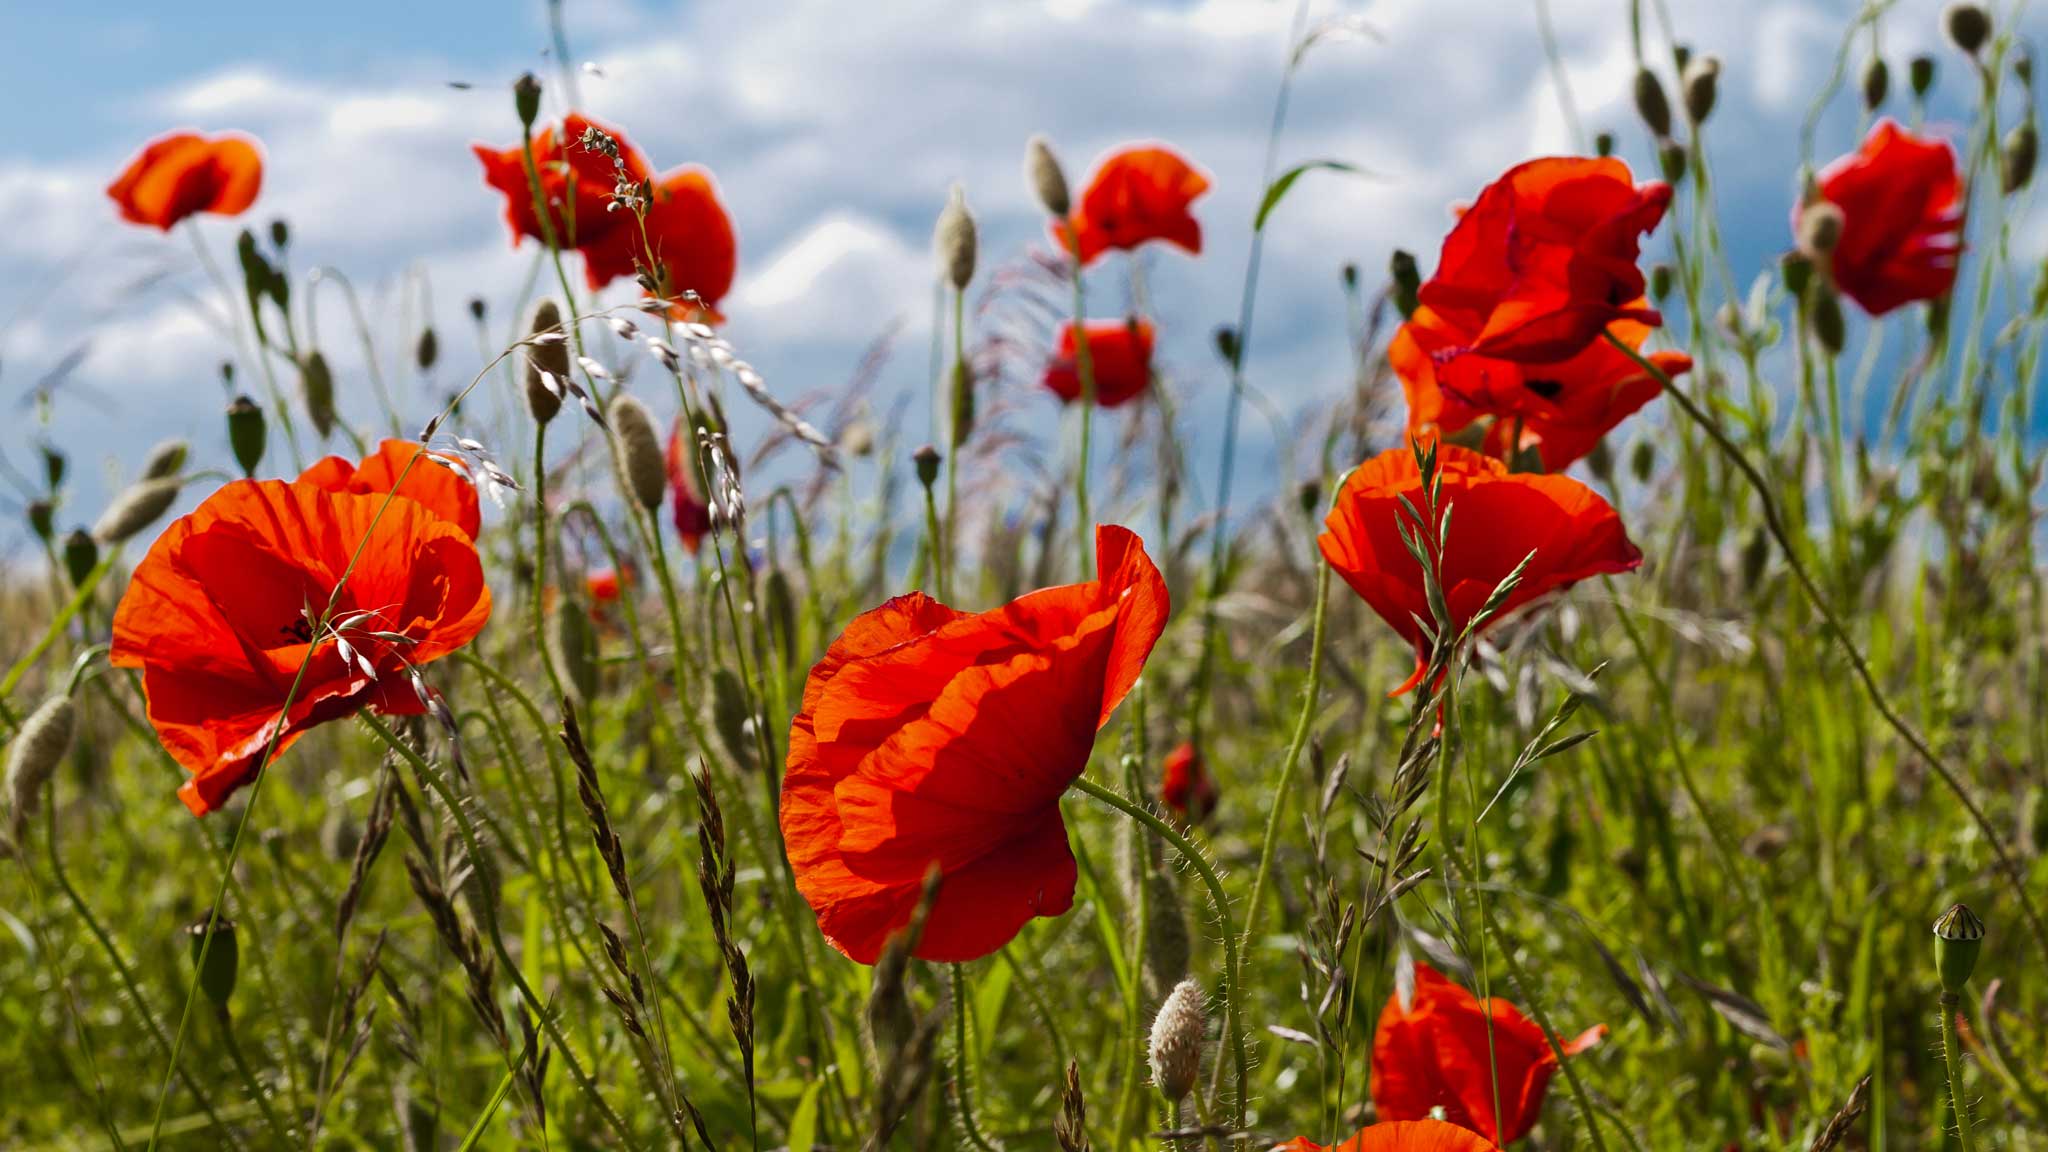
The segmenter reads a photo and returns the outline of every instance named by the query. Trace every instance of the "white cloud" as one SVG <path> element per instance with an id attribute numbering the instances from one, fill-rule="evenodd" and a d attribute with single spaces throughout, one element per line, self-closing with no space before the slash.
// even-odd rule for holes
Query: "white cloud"
<path id="1" fill-rule="evenodd" d="M 833 212 L 769 257 L 759 272 L 740 286 L 730 305 L 734 312 L 775 317 L 778 328 L 807 333 L 811 339 L 859 341 L 875 334 L 877 314 L 918 299 L 930 284 L 930 261 L 924 252 L 912 249 L 883 223 L 859 214 Z"/>

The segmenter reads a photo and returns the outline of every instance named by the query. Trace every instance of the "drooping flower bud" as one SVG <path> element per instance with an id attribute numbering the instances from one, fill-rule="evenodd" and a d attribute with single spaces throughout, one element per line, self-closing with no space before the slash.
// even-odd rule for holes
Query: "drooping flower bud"
<path id="1" fill-rule="evenodd" d="M 1873 112 L 1882 106 L 1888 94 L 1889 82 L 1888 66 L 1882 57 L 1873 56 L 1866 64 L 1861 77 L 1861 90 L 1864 107 L 1867 112 Z"/>
<path id="2" fill-rule="evenodd" d="M 2010 196 L 2026 188 L 2031 181 L 2038 154 L 2038 134 L 2031 116 L 2010 130 L 2003 141 L 2000 157 L 2001 188 L 2005 195 Z"/>
<path id="3" fill-rule="evenodd" d="M 53 538 L 55 505 L 48 499 L 37 499 L 28 504 L 26 510 L 27 520 L 38 539 L 47 543 Z"/>
<path id="4" fill-rule="evenodd" d="M 1931 88 L 1936 76 L 1936 61 L 1929 55 L 1916 55 L 1909 60 L 1909 84 L 1913 93 L 1916 98 L 1923 98 Z"/>
<path id="5" fill-rule="evenodd" d="M 1704 123 L 1710 115 L 1717 101 L 1719 76 L 1722 64 L 1719 57 L 1711 53 L 1694 56 L 1688 63 L 1681 78 L 1683 100 L 1689 120 L 1696 125 Z"/>
<path id="6" fill-rule="evenodd" d="M 332 372 L 324 356 L 317 348 L 304 357 L 300 365 L 300 375 L 303 400 L 316 432 L 323 440 L 332 432 L 336 417 L 334 382 Z"/>
<path id="7" fill-rule="evenodd" d="M 1042 135 L 1032 137 L 1027 146 L 1026 171 L 1028 182 L 1047 213 L 1059 220 L 1065 220 L 1072 209 L 1068 186 L 1063 170 L 1048 141 Z"/>
<path id="8" fill-rule="evenodd" d="M 1944 9 L 1942 18 L 1944 31 L 1953 44 L 1967 55 L 1976 56 L 1990 37 L 1992 27 L 1990 15 L 1983 7 L 1976 3 L 1959 0 Z"/>
<path id="9" fill-rule="evenodd" d="M 1411 317 L 1419 302 L 1420 275 L 1415 256 L 1404 250 L 1396 249 L 1389 259 L 1389 273 L 1392 284 L 1392 300 L 1404 319 Z"/>
<path id="10" fill-rule="evenodd" d="M 537 118 L 542 94 L 542 83 L 530 72 L 522 74 L 515 82 L 513 88 L 516 112 L 524 127 L 530 130 Z"/>
<path id="11" fill-rule="evenodd" d="M 1660 81 L 1649 68 L 1638 68 L 1633 85 L 1634 102 L 1639 115 L 1656 136 L 1660 138 L 1668 137 L 1672 126 L 1670 105 Z"/>
<path id="12" fill-rule="evenodd" d="M 467 305 L 469 313 L 474 321 L 480 324 L 485 321 L 487 314 L 487 304 L 482 296 L 472 296 L 469 300 Z"/>
<path id="13" fill-rule="evenodd" d="M 590 607 L 574 596 L 565 596 L 556 606 L 549 616 L 549 644 L 556 663 L 580 703 L 586 705 L 597 697 L 599 686 L 599 658 L 597 634 L 590 616 Z"/>
<path id="14" fill-rule="evenodd" d="M 1781 279 L 1787 293 L 1796 299 L 1803 297 L 1812 277 L 1813 260 L 1802 252 L 1795 251 L 1784 254 L 1780 259 Z"/>
<path id="15" fill-rule="evenodd" d="M 62 557 L 66 573 L 74 588 L 82 585 L 99 562 L 99 547 L 92 535 L 83 529 L 74 529 L 65 539 L 62 552 Z"/>
<path id="16" fill-rule="evenodd" d="M 532 342 L 532 337 L 548 334 L 557 337 L 563 336 L 561 314 L 554 300 L 544 298 L 535 305 L 528 326 L 529 341 L 525 347 L 525 392 L 529 411 L 538 424 L 546 424 L 559 412 L 562 402 L 560 387 L 570 376 L 569 352 L 566 340 L 554 339 L 539 343 Z M 554 386 L 550 387 L 543 373 L 553 378 Z"/>
<path id="17" fill-rule="evenodd" d="M 274 247 L 281 251 L 289 247 L 290 239 L 290 229 L 287 221 L 282 218 L 276 218 L 271 221 L 270 228 L 270 236 Z"/>
<path id="18" fill-rule="evenodd" d="M 147 528 L 168 511 L 176 499 L 182 486 L 181 478 L 172 477 L 140 481 L 129 486 L 117 496 L 94 525 L 93 536 L 103 544 L 110 545 L 124 542 Z"/>
<path id="19" fill-rule="evenodd" d="M 224 917 L 215 918 L 211 926 L 211 946 L 207 944 L 209 933 L 208 918 L 203 917 L 185 928 L 189 938 L 192 960 L 198 971 L 199 985 L 215 1008 L 224 1011 L 235 987 L 239 960 L 239 951 L 234 922 Z"/>
<path id="20" fill-rule="evenodd" d="M 1972 975 L 1986 934 L 1985 924 L 1966 906 L 1958 902 L 1949 908 L 1933 925 L 1937 969 L 1944 992 L 1949 995 L 1959 995 Z"/>
<path id="21" fill-rule="evenodd" d="M 226 413 L 231 451 L 245 477 L 252 477 L 265 452 L 267 434 L 266 421 L 261 408 L 252 398 L 243 395 L 235 398 L 228 407 Z"/>
<path id="22" fill-rule="evenodd" d="M 1239 351 L 1239 343 L 1236 329 L 1228 325 L 1219 325 L 1213 335 L 1214 345 L 1220 358 L 1227 364 L 1235 364 Z"/>
<path id="23" fill-rule="evenodd" d="M 962 187 L 956 183 L 950 190 L 947 202 L 935 223 L 933 247 L 941 274 L 956 291 L 964 291 L 973 277 L 977 258 L 977 224 L 966 203 Z"/>
<path id="24" fill-rule="evenodd" d="M 1202 988 L 1193 979 L 1180 981 L 1167 997 L 1154 1020 L 1150 1036 L 1150 1067 L 1155 1085 L 1169 1104 L 1184 1100 L 1193 1090 L 1199 1077 L 1205 1022 Z"/>
<path id="25" fill-rule="evenodd" d="M 650 412 L 641 400 L 622 392 L 613 399 L 607 414 L 618 442 L 623 475 L 634 499 L 650 511 L 660 507 L 667 488 L 667 465 L 662 443 Z"/>
<path id="26" fill-rule="evenodd" d="M 68 693 L 61 693 L 47 699 L 24 720 L 8 750 L 5 777 L 9 807 L 9 839 L 19 846 L 27 822 L 39 809 L 42 793 L 70 748 L 75 726 L 75 708 Z"/>
<path id="27" fill-rule="evenodd" d="M 51 445 L 45 444 L 39 448 L 43 462 L 47 487 L 52 491 L 61 487 L 68 470 L 68 459 L 62 451 Z"/>
<path id="28" fill-rule="evenodd" d="M 185 440 L 175 438 L 160 442 L 150 451 L 141 471 L 141 478 L 145 480 L 161 479 L 178 475 L 183 468 L 189 453 L 189 446 Z"/>
<path id="29" fill-rule="evenodd" d="M 746 689 L 737 674 L 729 668 L 720 666 L 713 675 L 712 709 L 713 727 L 726 751 L 736 765 L 751 770 L 758 761 L 756 735 Z"/>

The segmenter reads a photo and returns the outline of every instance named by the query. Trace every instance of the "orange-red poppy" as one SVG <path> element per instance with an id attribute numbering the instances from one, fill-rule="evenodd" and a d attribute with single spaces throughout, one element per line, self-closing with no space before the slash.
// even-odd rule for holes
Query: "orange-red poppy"
<path id="1" fill-rule="evenodd" d="M 716 306 L 730 288 L 736 273 L 737 245 L 735 229 L 707 170 L 684 166 L 665 175 L 654 186 L 643 230 L 622 207 L 617 214 L 625 216 L 625 226 L 613 229 L 585 249 L 587 282 L 594 291 L 618 278 L 635 276 L 651 251 L 659 267 L 662 295 L 679 301 L 689 292 L 695 292 L 703 307 L 693 310 L 679 305 L 680 318 L 717 321 Z"/>
<path id="2" fill-rule="evenodd" d="M 262 155 L 255 139 L 235 132 L 211 138 L 193 132 L 178 132 L 152 139 L 106 190 L 125 220 L 167 231 L 196 212 L 235 216 L 249 209 L 260 191 L 263 169 Z"/>
<path id="3" fill-rule="evenodd" d="M 1218 786 L 1201 753 L 1192 742 L 1182 742 L 1164 760 L 1160 794 L 1163 805 L 1188 825 L 1200 825 L 1213 813 L 1219 798 Z"/>
<path id="4" fill-rule="evenodd" d="M 1056 243 L 1076 255 L 1083 265 L 1091 264 L 1103 253 L 1112 249 L 1135 250 L 1147 241 L 1162 240 L 1198 256 L 1202 245 L 1200 225 L 1189 210 L 1193 201 L 1208 191 L 1210 182 L 1207 176 L 1170 148 L 1155 145 L 1123 147 L 1103 158 L 1085 187 L 1069 222 L 1074 232 L 1070 238 L 1059 220 L 1050 225 Z"/>
<path id="5" fill-rule="evenodd" d="M 1348 1140 L 1327 1148 L 1302 1137 L 1274 1147 L 1273 1152 L 1498 1152 L 1495 1145 L 1465 1128 L 1433 1119 L 1381 1122 L 1362 1130 Z"/>
<path id="6" fill-rule="evenodd" d="M 419 443 L 400 440 L 384 440 L 376 452 L 354 465 L 341 456 L 328 456 L 302 472 L 298 481 L 331 491 L 364 494 L 384 494 L 397 490 L 397 495 L 420 504 L 439 517 L 457 525 L 472 540 L 480 531 L 480 507 L 476 486 L 466 475 L 434 460 L 433 456 L 453 460 L 445 454 L 430 452 L 422 455 Z"/>
<path id="7" fill-rule="evenodd" d="M 1442 591 L 1453 631 L 1462 631 L 1501 583 L 1526 557 L 1530 559 L 1518 583 L 1492 620 L 1497 623 L 1528 603 L 1591 576 L 1629 571 L 1641 563 L 1641 554 L 1628 537 L 1617 513 L 1591 489 L 1566 475 L 1512 474 L 1500 461 L 1453 444 L 1438 443 L 1437 458 L 1443 508 L 1454 511 L 1438 564 Z M 1369 459 L 1352 472 L 1334 502 L 1318 542 L 1323 556 L 1369 606 L 1417 650 L 1416 671 L 1393 692 L 1397 695 L 1416 687 L 1425 672 L 1430 643 L 1418 622 L 1433 620 L 1422 569 L 1401 537 L 1402 498 L 1428 515 L 1415 451 L 1405 445 Z"/>
<path id="8" fill-rule="evenodd" d="M 1137 536 L 1120 526 L 1099 526 L 1095 581 L 1044 589 L 978 615 L 954 610 L 920 593 L 904 594 L 854 619 L 812 670 L 791 730 L 780 823 L 797 884 L 831 945 L 860 963 L 873 963 L 889 934 L 909 921 L 929 865 L 938 863 L 945 879 L 914 955 L 934 961 L 968 961 L 1001 948 L 1033 917 L 1061 915 L 1071 906 L 1077 871 L 1058 801 L 1087 765 L 1097 733 L 1134 683 L 1168 616 L 1168 590 Z"/>
<path id="9" fill-rule="evenodd" d="M 1511 461 L 1517 448 L 1536 448 L 1545 471 L 1560 471 L 1592 450 L 1606 433 L 1659 395 L 1661 384 L 1621 351 L 1599 338 L 1569 359 L 1547 364 L 1523 363 L 1475 354 L 1444 354 L 1470 345 L 1474 337 L 1428 306 L 1420 306 L 1396 333 L 1388 349 L 1389 361 L 1402 381 L 1409 408 L 1408 431 L 1411 438 L 1435 431 L 1454 434 L 1480 419 L 1492 417 L 1483 443 L 1488 454 Z M 1691 369 L 1691 358 L 1679 351 L 1658 351 L 1648 357 L 1665 375 L 1675 377 Z M 1639 322 L 1623 319 L 1606 330 L 1631 348 L 1640 348 L 1650 330 Z"/>
<path id="10" fill-rule="evenodd" d="M 1097 406 L 1115 408 L 1143 394 L 1149 385 L 1155 336 L 1154 325 L 1140 317 L 1087 322 L 1085 329 Z M 1055 349 L 1044 370 L 1042 383 L 1068 404 L 1082 399 L 1083 389 L 1079 370 L 1078 347 L 1074 323 L 1068 322 L 1060 328 Z"/>
<path id="11" fill-rule="evenodd" d="M 672 521 L 679 539 L 690 555 L 696 556 L 704 538 L 713 528 L 710 506 L 699 492 L 694 456 L 686 451 L 684 441 L 684 427 L 679 415 L 667 443 L 665 457 L 671 497 Z"/>
<path id="12" fill-rule="evenodd" d="M 313 726 L 369 708 L 389 715 L 426 712 L 428 694 L 411 670 L 447 655 L 472 640 L 490 616 L 491 600 L 474 543 L 460 527 L 412 500 L 332 491 L 307 483 L 243 480 L 224 486 L 163 532 L 137 567 L 114 617 L 110 662 L 142 670 L 148 717 L 166 749 L 192 776 L 178 793 L 194 814 L 206 815 L 254 777 L 272 740 L 279 755 Z M 336 607 L 321 633 L 313 631 L 332 597 Z"/>
<path id="13" fill-rule="evenodd" d="M 1445 351 L 1445 357 L 1472 352 L 1499 359 L 1544 363 L 1570 359 L 1615 321 L 1629 319 L 1656 327 L 1661 315 L 1644 305 L 1645 281 L 1638 264 L 1640 237 L 1657 226 L 1672 194 L 1662 181 L 1636 185 L 1627 166 L 1618 159 L 1546 158 L 1520 164 L 1489 185 L 1460 217 L 1445 240 L 1435 274 L 1420 289 L 1418 298 L 1457 331 L 1471 336 L 1469 345 Z"/>
<path id="14" fill-rule="evenodd" d="M 1906 303 L 1940 298 L 1954 285 L 1962 248 L 1963 205 L 1962 182 L 1955 155 L 1948 142 L 1914 135 L 1887 118 L 1874 126 L 1858 150 L 1831 163 L 1817 177 L 1818 194 L 1842 211 L 1841 236 L 1830 258 L 1835 285 L 1872 316 L 1882 315 Z"/>
<path id="15" fill-rule="evenodd" d="M 1523 1138 L 1539 1119 L 1544 1095 L 1558 1062 L 1541 1029 L 1511 1004 L 1496 997 L 1482 1005 L 1478 998 L 1425 964 L 1416 964 L 1413 995 L 1405 1006 L 1397 989 L 1381 1013 L 1373 1045 L 1371 1095 L 1382 1119 L 1419 1121 L 1441 1107 L 1443 1119 L 1505 1145 Z M 1604 1025 L 1592 1028 L 1561 1046 L 1568 1057 L 1597 1044 L 1607 1031 Z M 1499 1118 L 1495 1112 L 1496 1089 L 1488 1074 L 1498 1069 Z M 1489 1050 L 1488 1019 L 1492 1022 Z"/>
<path id="16" fill-rule="evenodd" d="M 630 582 L 630 576 L 623 580 L 619 571 L 609 566 L 590 570 L 585 579 L 586 591 L 593 602 L 593 610 L 598 605 L 613 603 L 620 599 L 623 583 Z"/>
<path id="17" fill-rule="evenodd" d="M 532 137 L 534 165 L 556 240 L 562 247 L 588 250 L 631 218 L 624 208 L 612 209 L 612 196 L 621 176 L 611 157 L 580 142 L 585 133 L 594 126 L 615 140 L 626 167 L 624 177 L 635 183 L 648 179 L 652 171 L 636 148 L 615 128 L 573 112 L 558 126 L 548 126 Z M 521 145 L 499 150 L 479 143 L 471 146 L 483 168 L 486 183 L 505 197 L 506 217 L 515 247 L 524 236 L 545 241 Z"/>

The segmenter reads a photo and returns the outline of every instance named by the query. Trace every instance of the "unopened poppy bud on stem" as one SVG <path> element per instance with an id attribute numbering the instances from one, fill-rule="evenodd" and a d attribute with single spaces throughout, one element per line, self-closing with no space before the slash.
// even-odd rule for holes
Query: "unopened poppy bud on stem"
<path id="1" fill-rule="evenodd" d="M 66 573 L 74 587 L 82 585 L 98 563 L 99 555 L 98 543 L 91 534 L 82 529 L 75 529 L 65 539 L 62 555 Z"/>
<path id="2" fill-rule="evenodd" d="M 934 250 L 941 272 L 956 291 L 964 291 L 973 277 L 977 259 L 977 234 L 976 221 L 966 205 L 963 188 L 956 183 L 950 190 L 947 203 L 938 218 L 934 232 Z"/>
<path id="3" fill-rule="evenodd" d="M 416 363 L 421 372 L 431 371 L 438 359 L 438 340 L 435 330 L 431 327 L 427 327 L 421 333 L 416 345 Z"/>
<path id="4" fill-rule="evenodd" d="M 1951 42 L 1968 55 L 1976 56 L 1990 36 L 1992 28 L 1991 18 L 1986 10 L 1976 3 L 1959 2 L 1950 4 L 1943 12 L 1943 28 Z"/>
<path id="5" fill-rule="evenodd" d="M 109 506 L 93 527 L 93 536 L 103 544 L 116 544 L 124 542 L 147 528 L 168 511 L 175 501 L 182 486 L 180 478 L 172 477 L 140 481 L 126 488 Z"/>
<path id="6" fill-rule="evenodd" d="M 1965 905 L 1958 903 L 1949 908 L 1934 924 L 1935 952 L 1938 972 L 1944 993 L 1951 996 L 1960 995 L 1973 973 L 1986 932 L 1985 924 Z"/>
<path id="7" fill-rule="evenodd" d="M 1923 98 L 1931 88 L 1936 74 L 1936 62 L 1930 55 L 1916 55 L 1909 60 L 1909 83 L 1915 98 Z"/>
<path id="8" fill-rule="evenodd" d="M 1606 158 L 1613 154 L 1616 144 L 1614 133 L 1604 131 L 1596 134 L 1594 138 L 1594 149 L 1597 157 Z"/>
<path id="9" fill-rule="evenodd" d="M 305 356 L 300 365 L 303 399 L 316 432 L 323 438 L 329 435 L 334 426 L 336 417 L 334 383 L 331 370 L 322 353 L 316 349 Z"/>
<path id="10" fill-rule="evenodd" d="M 660 508 L 667 486 L 667 470 L 665 453 L 650 412 L 637 397 L 622 393 L 611 401 L 609 419 L 618 441 L 622 468 L 632 496 L 648 510 Z"/>
<path id="11" fill-rule="evenodd" d="M 2000 160 L 2001 187 L 2004 194 L 2010 196 L 2026 188 L 2030 182 L 2036 164 L 2038 149 L 2037 129 L 2033 120 L 2029 118 L 2014 127 L 2007 135 L 2002 145 Z"/>
<path id="12" fill-rule="evenodd" d="M 1638 68 L 1634 80 L 1633 91 L 1635 105 L 1640 117 L 1658 138 L 1669 137 L 1672 124 L 1669 102 L 1658 78 L 1649 68 Z"/>
<path id="13" fill-rule="evenodd" d="M 1832 356 L 1841 353 L 1846 341 L 1846 321 L 1839 295 L 1830 284 L 1814 285 L 1815 297 L 1812 307 L 1811 323 L 1816 342 Z"/>
<path id="14" fill-rule="evenodd" d="M 146 458 L 141 473 L 141 479 L 148 480 L 160 479 L 177 475 L 183 468 L 189 452 L 189 445 L 182 439 L 172 439 L 158 443 Z"/>
<path id="15" fill-rule="evenodd" d="M 1034 136 L 1027 145 L 1026 171 L 1029 182 L 1040 203 L 1051 216 L 1063 220 L 1069 216 L 1071 209 L 1070 194 L 1064 172 L 1048 141 L 1042 136 Z"/>
<path id="16" fill-rule="evenodd" d="M 229 405 L 226 413 L 231 450 L 245 477 L 252 477 L 265 452 L 267 433 L 265 418 L 260 406 L 251 398 L 245 395 L 236 397 Z"/>
<path id="17" fill-rule="evenodd" d="M 1688 117 L 1694 125 L 1703 124 L 1711 114 L 1717 99 L 1718 80 L 1722 65 L 1719 57 L 1712 54 L 1702 54 L 1691 59 L 1686 66 L 1682 78 L 1682 93 Z"/>
<path id="18" fill-rule="evenodd" d="M 1885 102 L 1889 87 L 1889 75 L 1888 66 L 1882 57 L 1873 56 L 1866 64 L 1861 77 L 1861 91 L 1865 110 L 1874 112 Z"/>
<path id="19" fill-rule="evenodd" d="M 1199 1077 L 1202 1042 L 1205 1028 L 1204 995 L 1200 985 L 1191 979 L 1185 979 L 1175 986 L 1159 1010 L 1151 1029 L 1149 1054 L 1151 1071 L 1155 1085 L 1169 1103 L 1178 1103 L 1192 1092 Z"/>
<path id="20" fill-rule="evenodd" d="M 1653 265 L 1650 270 L 1649 286 L 1652 299 L 1660 302 L 1669 295 L 1673 282 L 1674 273 L 1671 265 L 1660 262 Z"/>
<path id="21" fill-rule="evenodd" d="M 929 489 L 938 479 L 942 456 L 934 446 L 927 444 L 916 449 L 912 457 L 917 477 L 921 485 Z"/>
<path id="22" fill-rule="evenodd" d="M 1392 253 L 1389 263 L 1389 274 L 1391 278 L 1393 302 L 1404 319 L 1411 317 L 1419 302 L 1420 277 L 1416 259 L 1412 253 L 1398 249 Z"/>
<path id="23" fill-rule="evenodd" d="M 1808 204 L 1800 213 L 1798 239 L 1800 251 L 1812 261 L 1820 262 L 1833 252 L 1840 240 L 1844 219 L 1841 209 L 1832 203 L 1824 200 Z"/>
<path id="24" fill-rule="evenodd" d="M 186 927 L 193 962 L 198 969 L 198 977 L 201 988 L 216 1008 L 224 1011 L 235 987 L 238 969 L 239 951 L 234 922 L 224 917 L 212 918 L 211 931 L 211 946 L 207 944 L 209 933 L 209 917 L 203 917 Z"/>
<path id="25" fill-rule="evenodd" d="M 19 846 L 28 819 L 37 813 L 42 794 L 71 745 L 75 726 L 75 708 L 68 693 L 60 693 L 44 701 L 24 722 L 8 749 L 5 776 L 9 806 L 9 840 Z"/>
<path id="26" fill-rule="evenodd" d="M 521 75 L 513 85 L 516 111 L 523 125 L 529 130 L 537 119 L 542 92 L 542 84 L 530 71 Z"/>
<path id="27" fill-rule="evenodd" d="M 561 311 L 552 299 L 543 299 L 535 305 L 528 327 L 529 342 L 525 348 L 525 391 L 529 412 L 538 423 L 545 424 L 554 418 L 563 403 L 560 393 L 561 382 L 570 378 L 569 350 L 565 341 L 556 340 L 544 343 L 531 343 L 531 338 L 547 334 L 560 335 L 562 327 Z"/>
<path id="28" fill-rule="evenodd" d="M 47 499 L 38 499 L 29 503 L 26 510 L 26 515 L 32 530 L 38 538 L 46 543 L 53 538 L 55 505 Z"/>
<path id="29" fill-rule="evenodd" d="M 1687 153 L 1685 147 L 1674 140 L 1666 139 L 1659 145 L 1659 161 L 1663 177 L 1667 183 L 1677 184 L 1684 179 L 1687 169 Z"/>

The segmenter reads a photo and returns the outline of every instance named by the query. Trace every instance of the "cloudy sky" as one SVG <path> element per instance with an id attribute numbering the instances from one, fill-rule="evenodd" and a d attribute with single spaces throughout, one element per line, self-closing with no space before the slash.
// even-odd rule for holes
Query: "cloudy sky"
<path id="1" fill-rule="evenodd" d="M 1199 206 L 1208 244 L 1199 260 L 1165 252 L 1149 262 L 1164 363 L 1195 414 L 1197 471 L 1211 474 L 1222 384 L 1207 333 L 1235 315 L 1267 121 L 1285 53 L 1293 0 L 900 0 L 859 6 L 815 0 L 694 3 L 566 0 L 582 107 L 626 129 L 659 169 L 691 161 L 711 167 L 742 236 L 739 282 L 726 304 L 731 338 L 778 391 L 792 396 L 845 381 L 868 343 L 896 322 L 904 325 L 877 389 L 883 398 L 925 389 L 930 225 L 950 183 L 962 182 L 984 228 L 984 268 L 1022 254 L 1043 226 L 1019 175 L 1022 147 L 1032 132 L 1048 133 L 1077 177 L 1103 149 L 1133 139 L 1167 139 L 1213 174 L 1215 189 Z M 291 221 L 295 270 L 336 264 L 373 297 L 389 331 L 401 280 L 423 271 L 445 352 L 433 383 L 401 375 L 409 420 L 480 363 L 464 303 L 479 295 L 502 322 L 532 261 L 511 247 L 467 145 L 513 142 L 518 129 L 505 86 L 527 68 L 543 76 L 553 112 L 566 106 L 540 0 L 291 5 L 241 0 L 194 5 L 23 5 L 8 17 L 11 115 L 0 127 L 0 399 L 16 416 L 0 428 L 0 456 L 27 471 L 39 435 L 27 393 L 77 349 L 85 356 L 56 397 L 50 437 L 71 448 L 81 484 L 65 524 L 93 519 L 106 477 L 162 435 L 189 436 L 206 462 L 226 460 L 217 367 L 226 349 L 193 300 L 208 291 L 188 239 L 121 226 L 102 188 L 143 140 L 170 128 L 243 129 L 264 140 L 268 171 L 252 222 Z M 1430 264 L 1454 202 L 1529 155 L 1576 150 L 1538 40 L 1536 0 L 1314 0 L 1312 23 L 1354 21 L 1372 33 L 1323 43 L 1302 64 L 1282 162 L 1333 157 L 1370 169 L 1374 178 L 1310 177 L 1274 216 L 1258 304 L 1252 379 L 1283 415 L 1303 412 L 1347 383 L 1340 266 L 1382 269 L 1390 249 L 1408 246 Z M 1741 281 L 1782 249 L 1801 121 L 1860 0 L 1666 0 L 1678 39 L 1727 62 L 1709 143 Z M 1650 143 L 1626 103 L 1632 67 L 1626 0 L 1549 0 L 1583 131 L 1614 130 L 1641 172 Z M 1958 136 L 1971 86 L 1936 33 L 1937 0 L 1898 0 L 1879 37 L 1901 90 L 1906 56 L 1931 51 L 1945 63 L 1934 123 Z M 323 298 L 321 328 L 350 412 L 370 411 L 339 297 Z M 1854 146 L 1858 109 L 1846 93 L 1821 124 L 1822 159 Z M 1253 483 L 1272 474 L 1273 430 L 1247 423 Z M 1049 399 L 1018 395 L 1018 419 L 1049 436 L 1057 416 Z M 231 263 L 232 224 L 204 220 L 217 259 Z M 1095 295 L 1113 311 L 1122 289 L 1108 282 Z"/>

